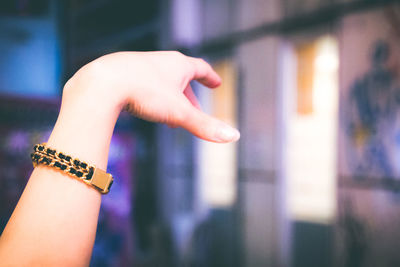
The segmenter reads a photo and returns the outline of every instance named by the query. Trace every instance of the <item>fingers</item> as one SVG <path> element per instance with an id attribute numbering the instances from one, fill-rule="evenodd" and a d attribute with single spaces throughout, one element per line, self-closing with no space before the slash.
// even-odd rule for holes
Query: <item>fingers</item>
<path id="1" fill-rule="evenodd" d="M 220 143 L 232 142 L 236 141 L 240 138 L 240 134 L 237 130 L 223 122 L 213 117 L 206 114 L 192 105 L 187 100 L 183 107 L 183 111 L 185 114 L 184 119 L 180 122 L 180 126 L 184 128 L 196 136 L 202 139 L 209 141 Z"/>
<path id="2" fill-rule="evenodd" d="M 194 79 L 206 86 L 210 88 L 214 88 L 219 86 L 221 83 L 221 79 L 219 76 L 207 62 L 200 58 L 188 57 L 189 60 L 193 67 L 193 75 L 192 79 Z"/>
<path id="3" fill-rule="evenodd" d="M 193 91 L 189 83 L 188 85 L 184 91 L 184 94 L 194 107 L 195 107 L 200 110 L 201 110 L 201 107 L 198 101 L 196 96 Z"/>

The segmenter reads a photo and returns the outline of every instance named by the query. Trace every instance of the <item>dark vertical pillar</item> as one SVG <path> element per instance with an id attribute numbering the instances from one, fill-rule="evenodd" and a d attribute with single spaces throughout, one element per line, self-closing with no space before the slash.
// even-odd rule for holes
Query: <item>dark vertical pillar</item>
<path id="1" fill-rule="evenodd" d="M 315 223 L 295 221 L 292 227 L 293 231 L 292 256 L 292 267 L 329 267 L 333 266 L 333 229 L 332 225 L 319 224 Z"/>

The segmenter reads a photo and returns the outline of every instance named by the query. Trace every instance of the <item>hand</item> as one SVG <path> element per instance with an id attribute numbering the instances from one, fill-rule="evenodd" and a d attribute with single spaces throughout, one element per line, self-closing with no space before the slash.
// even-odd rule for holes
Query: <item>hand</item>
<path id="1" fill-rule="evenodd" d="M 80 83 L 80 86 L 67 86 L 73 88 L 89 88 L 91 96 L 105 96 L 99 101 L 112 102 L 121 107 L 128 107 L 129 112 L 140 118 L 155 122 L 164 123 L 172 127 L 183 127 L 200 138 L 215 142 L 227 142 L 236 141 L 240 135 L 238 131 L 221 121 L 206 114 L 200 110 L 200 106 L 190 86 L 191 80 L 196 80 L 206 86 L 212 88 L 219 86 L 221 82 L 220 78 L 208 63 L 201 59 L 186 56 L 178 52 L 119 52 L 104 56 L 88 64 L 75 74 L 68 84 Z M 83 94 L 80 90 L 75 94 Z"/>
<path id="2" fill-rule="evenodd" d="M 122 108 L 129 104 L 129 110 L 135 115 L 141 118 L 184 128 L 201 138 L 216 142 L 226 142 L 238 140 L 239 135 L 237 131 L 224 123 L 201 112 L 197 101 L 189 84 L 191 80 L 196 80 L 209 87 L 217 87 L 221 80 L 208 64 L 202 60 L 185 56 L 176 52 L 148 52 L 144 53 L 122 52 L 104 56 L 86 65 L 75 74 L 64 87 L 61 109 L 57 121 L 47 142 L 49 146 L 104 170 L 107 170 L 108 151 L 115 123 Z M 0 238 L 0 263 L 7 266 L 30 266 L 34 263 L 41 266 L 89 266 L 96 232 L 96 228 L 101 200 L 101 196 L 99 192 L 81 182 L 53 169 L 40 166 L 34 170 L 21 198 Z"/>

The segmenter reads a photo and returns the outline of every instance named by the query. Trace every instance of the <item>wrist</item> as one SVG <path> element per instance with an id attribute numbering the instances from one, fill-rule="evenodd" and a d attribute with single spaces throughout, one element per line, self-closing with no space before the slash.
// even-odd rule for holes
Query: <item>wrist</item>
<path id="1" fill-rule="evenodd" d="M 115 96 L 108 95 L 104 86 L 96 86 L 95 82 L 87 82 L 73 78 L 64 86 L 61 108 L 56 124 L 47 143 L 51 146 L 55 148 L 70 154 L 102 169 L 106 170 L 109 146 L 114 128 L 118 117 L 123 105 Z"/>
<path id="2" fill-rule="evenodd" d="M 84 66 L 68 80 L 63 89 L 63 95 L 62 100 L 65 105 L 76 105 L 83 102 L 84 104 L 91 113 L 98 113 L 100 108 L 104 108 L 106 112 L 110 113 L 111 116 L 118 116 L 122 109 L 126 103 L 126 98 L 121 91 L 121 87 L 117 85 L 107 73 L 107 71 L 94 61 Z"/>

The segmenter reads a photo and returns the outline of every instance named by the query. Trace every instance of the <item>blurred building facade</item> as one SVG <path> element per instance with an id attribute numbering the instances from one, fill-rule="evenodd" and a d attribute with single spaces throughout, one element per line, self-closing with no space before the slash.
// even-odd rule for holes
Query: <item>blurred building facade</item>
<path id="1" fill-rule="evenodd" d="M 21 155 L 29 150 L 30 143 L 46 136 L 54 121 L 62 85 L 79 67 L 105 53 L 123 50 L 179 50 L 188 55 L 202 57 L 213 64 L 225 83 L 214 92 L 197 84 L 193 85 L 204 110 L 239 128 L 242 136 L 237 144 L 218 145 L 203 142 L 180 129 L 173 129 L 122 116 L 117 127 L 110 155 L 110 168 L 122 178 L 116 182 L 114 193 L 104 199 L 92 264 L 98 266 L 399 266 L 400 258 L 394 249 L 399 245 L 398 210 L 400 131 L 397 117 L 400 89 L 399 71 L 400 7 L 396 1 L 334 0 L 217 0 L 119 1 L 4 1 L 0 28 L 5 34 L 1 39 L 0 87 L 3 103 L 16 103 L 1 106 L 2 153 L 1 162 L 5 164 L 10 145 L 19 146 Z M 17 83 L 9 74 L 22 76 L 30 71 L 20 67 L 26 55 L 44 53 L 39 65 L 52 73 L 51 80 L 39 72 Z M 24 111 L 20 108 L 39 96 L 35 101 L 51 103 L 52 115 L 26 128 L 26 113 L 38 119 L 44 110 Z M 15 200 L 24 183 L 24 174 L 10 173 L 0 178 L 6 194 L 12 186 L 16 187 L 11 198 Z M 2 204 L 3 226 L 11 210 Z M 22 177 L 18 183 L 12 183 L 12 175 Z M 19 109 L 21 119 L 14 119 Z"/>

